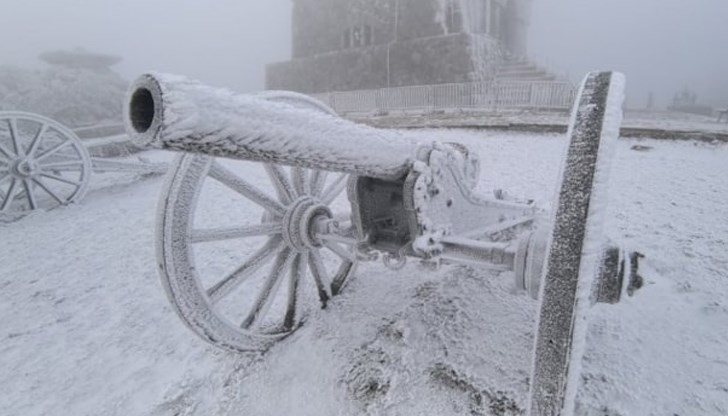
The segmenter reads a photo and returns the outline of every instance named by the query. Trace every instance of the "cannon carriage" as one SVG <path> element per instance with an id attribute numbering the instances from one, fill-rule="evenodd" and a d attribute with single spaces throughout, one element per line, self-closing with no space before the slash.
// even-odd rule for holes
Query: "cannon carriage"
<path id="1" fill-rule="evenodd" d="M 541 301 L 532 373 L 530 411 L 534 415 L 572 414 L 589 308 L 595 302 L 615 303 L 639 287 L 638 256 L 609 243 L 601 233 L 611 152 L 619 133 L 624 82 L 620 73 L 589 73 L 582 86 L 569 130 L 570 142 L 553 213 L 544 221 L 533 204 L 474 193 L 479 173 L 478 158 L 460 144 L 418 142 L 398 132 L 375 129 L 339 119 L 328 107 L 306 96 L 285 92 L 239 95 L 174 76 L 151 74 L 140 77 L 129 91 L 125 117 L 127 131 L 138 146 L 183 151 L 171 165 L 158 206 L 156 245 L 159 271 L 169 299 L 184 323 L 205 341 L 231 351 L 263 350 L 295 331 L 304 321 L 312 298 L 324 309 L 334 296 L 340 293 L 360 262 L 381 259 L 387 267 L 397 269 L 414 258 L 433 268 L 445 264 L 465 264 L 512 271 L 516 285 Z M 232 259 L 227 270 L 208 264 L 204 247 L 214 245 Z M 243 223 L 210 225 L 234 218 Z M 489 239 L 496 234 L 510 238 Z"/>

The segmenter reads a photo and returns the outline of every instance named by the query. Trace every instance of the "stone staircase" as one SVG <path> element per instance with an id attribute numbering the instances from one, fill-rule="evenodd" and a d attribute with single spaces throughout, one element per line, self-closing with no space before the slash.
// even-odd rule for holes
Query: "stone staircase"
<path id="1" fill-rule="evenodd" d="M 497 80 L 510 81 L 559 81 L 558 77 L 532 62 L 525 59 L 510 59 L 503 62 L 498 69 L 497 76 Z"/>

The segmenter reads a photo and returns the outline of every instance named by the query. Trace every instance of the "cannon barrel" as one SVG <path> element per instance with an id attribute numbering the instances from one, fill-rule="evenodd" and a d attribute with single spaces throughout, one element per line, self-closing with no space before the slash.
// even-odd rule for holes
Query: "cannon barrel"
<path id="1" fill-rule="evenodd" d="M 138 78 L 128 90 L 124 116 L 126 129 L 134 144 L 144 148 L 158 148 L 216 156 L 351 173 L 385 179 L 399 178 L 408 171 L 423 146 L 400 132 L 378 129 L 353 123 L 318 109 L 269 100 L 261 96 L 237 94 L 225 89 L 214 88 L 179 76 L 159 74 L 145 74 Z"/>

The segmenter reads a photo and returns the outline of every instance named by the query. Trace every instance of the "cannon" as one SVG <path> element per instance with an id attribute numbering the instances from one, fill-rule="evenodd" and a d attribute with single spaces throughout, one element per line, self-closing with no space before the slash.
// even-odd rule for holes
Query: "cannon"
<path id="1" fill-rule="evenodd" d="M 329 107 L 307 96 L 290 92 L 270 92 L 254 95 L 237 94 L 172 75 L 144 74 L 134 82 L 128 93 L 124 117 L 128 133 L 137 146 L 182 152 L 171 165 L 158 204 L 156 242 L 158 266 L 163 286 L 176 312 L 188 327 L 207 342 L 230 351 L 263 350 L 295 331 L 305 320 L 307 295 L 323 308 L 342 291 L 360 262 L 381 259 L 388 268 L 400 269 L 408 259 L 418 259 L 431 268 L 444 264 L 465 264 L 512 271 L 517 286 L 541 301 L 531 379 L 530 412 L 535 415 L 572 414 L 589 311 L 594 302 L 615 303 L 639 288 L 638 253 L 630 253 L 610 243 L 601 232 L 611 155 L 621 124 L 624 77 L 616 72 L 589 73 L 581 87 L 568 133 L 570 142 L 562 171 L 562 180 L 551 215 L 543 215 L 532 202 L 512 201 L 499 195 L 477 195 L 474 190 L 479 174 L 479 158 L 459 143 L 422 143 L 401 132 L 371 128 L 339 118 Z M 232 256 L 247 255 L 224 272 L 207 262 L 202 249 L 209 244 Z M 211 218 L 229 215 L 247 219 L 247 225 L 209 226 Z M 260 165 L 260 173 L 252 173 L 251 161 Z M 237 171 L 233 160 L 248 166 Z"/>
<path id="2" fill-rule="evenodd" d="M 0 220 L 13 220 L 35 210 L 47 210 L 79 201 L 84 197 L 93 172 L 131 172 L 146 175 L 163 174 L 166 170 L 166 165 L 157 163 L 121 161 L 91 156 L 88 146 L 71 130 L 54 120 L 37 114 L 14 111 L 0 111 Z"/>

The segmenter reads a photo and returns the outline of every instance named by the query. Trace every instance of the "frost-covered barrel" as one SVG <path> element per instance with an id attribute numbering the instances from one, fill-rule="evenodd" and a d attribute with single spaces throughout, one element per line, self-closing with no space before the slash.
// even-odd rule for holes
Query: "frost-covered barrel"
<path id="1" fill-rule="evenodd" d="M 350 173 L 386 179 L 401 177 L 411 166 L 421 146 L 400 132 L 383 130 L 357 124 L 323 112 L 294 106 L 283 102 L 275 102 L 251 95 L 237 94 L 225 89 L 212 88 L 179 76 L 147 74 L 138 78 L 129 90 L 125 112 L 125 122 L 128 133 L 137 144 L 143 147 L 160 148 L 239 159 Z"/>

